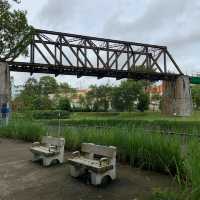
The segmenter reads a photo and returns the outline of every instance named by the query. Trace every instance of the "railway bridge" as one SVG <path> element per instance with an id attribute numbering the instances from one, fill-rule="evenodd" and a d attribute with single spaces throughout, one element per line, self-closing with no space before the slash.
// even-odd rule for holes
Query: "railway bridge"
<path id="1" fill-rule="evenodd" d="M 192 104 L 190 86 L 191 77 L 184 75 L 180 68 L 168 50 L 166 46 L 162 46 L 156 45 L 125 41 L 93 37 L 67 33 L 58 32 L 46 30 L 35 29 L 30 33 L 26 35 L 16 48 L 12 50 L 2 58 L 0 58 L 0 104 L 7 102 L 8 104 L 10 97 L 10 71 L 36 73 L 55 74 L 55 76 L 62 75 L 76 75 L 78 79 L 83 76 L 94 76 L 100 79 L 100 78 L 109 77 L 116 78 L 117 80 L 125 78 L 137 80 L 142 80 L 157 81 L 162 80 L 164 84 L 163 104 L 162 111 L 165 114 L 183 116 L 189 116 L 192 112 Z M 29 57 L 24 57 L 22 56 L 25 50 L 29 49 Z"/>

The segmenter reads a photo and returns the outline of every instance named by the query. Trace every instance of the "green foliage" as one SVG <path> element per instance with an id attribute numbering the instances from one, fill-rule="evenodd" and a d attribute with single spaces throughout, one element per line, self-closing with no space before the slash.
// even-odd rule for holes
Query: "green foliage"
<path id="1" fill-rule="evenodd" d="M 104 113 L 100 113 L 99 115 L 96 113 L 82 113 L 75 116 L 74 119 L 63 120 L 61 124 L 68 124 L 76 126 L 77 125 L 97 126 L 114 127 L 118 127 L 120 128 L 125 126 L 130 128 L 131 129 L 132 127 L 139 128 L 144 128 L 144 129 L 160 133 L 160 132 L 164 133 L 168 133 L 172 132 L 179 133 L 198 134 L 199 136 L 200 125 L 199 121 L 183 121 L 185 122 L 180 121 L 160 120 L 154 120 L 154 121 L 138 119 L 121 119 L 118 117 L 120 113 L 107 113 L 109 114 Z M 54 124 L 54 120 L 48 122 L 50 126 Z"/>
<path id="2" fill-rule="evenodd" d="M 191 141 L 186 151 L 186 154 L 184 162 L 185 167 L 187 176 L 185 177 L 187 177 L 186 182 L 187 180 L 187 185 L 191 186 L 190 198 L 187 199 L 195 200 L 199 200 L 200 194 L 200 147 L 198 139 L 193 141 Z"/>
<path id="3" fill-rule="evenodd" d="M 0 137 L 4 137 L 17 139 L 21 139 L 26 141 L 30 141 L 32 142 L 37 140 L 43 135 L 46 133 L 46 129 L 42 126 L 40 124 L 25 120 L 17 120 L 19 121 L 14 121 L 10 122 L 8 126 L 1 127 L 0 130 Z"/>
<path id="4" fill-rule="evenodd" d="M 25 88 L 24 89 L 21 93 L 13 102 L 14 106 L 15 104 L 17 108 L 17 110 L 21 111 L 30 110 L 43 110 L 54 109 L 55 106 L 53 101 L 49 98 L 48 94 L 56 92 L 58 86 L 55 79 L 52 77 L 45 76 L 41 78 L 40 79 L 39 83 L 36 79 L 32 78 L 29 78 L 25 84 Z"/>
<path id="5" fill-rule="evenodd" d="M 137 109 L 141 111 L 141 112 L 145 112 L 143 111 L 148 110 L 150 101 L 149 96 L 149 95 L 145 93 L 141 93 L 139 96 L 138 100 Z"/>
<path id="6" fill-rule="evenodd" d="M 161 96 L 158 94 L 154 94 L 151 96 L 151 100 L 156 101 L 160 101 L 161 100 Z"/>
<path id="7" fill-rule="evenodd" d="M 112 106 L 115 110 L 120 111 L 133 111 L 135 107 L 135 103 L 137 100 L 140 93 L 143 89 L 143 85 L 142 82 L 137 82 L 132 80 L 128 80 L 126 81 L 122 81 L 119 87 L 115 87 L 113 91 L 112 102 Z"/>
<path id="8" fill-rule="evenodd" d="M 53 102 L 47 97 L 49 96 L 45 96 L 41 95 L 42 96 L 37 96 L 33 99 L 32 104 L 34 109 L 38 110 L 42 110 L 53 109 Z"/>
<path id="9" fill-rule="evenodd" d="M 70 94 L 68 93 L 72 94 L 75 94 L 76 90 L 75 92 L 75 89 L 71 88 L 69 84 L 67 83 L 60 83 L 58 90 L 60 94 L 61 93 Z"/>
<path id="10" fill-rule="evenodd" d="M 152 200 L 183 200 L 181 199 L 177 196 L 179 195 L 174 192 L 166 191 L 157 190 L 155 191 L 154 192 L 151 198 L 149 199 Z"/>
<path id="11" fill-rule="evenodd" d="M 193 85 L 192 88 L 192 97 L 195 109 L 197 109 L 197 111 L 200 107 L 200 86 L 198 85 Z"/>
<path id="12" fill-rule="evenodd" d="M 58 118 L 62 119 L 66 119 L 70 117 L 70 112 L 61 110 L 43 110 L 45 111 L 37 110 L 39 111 L 34 111 L 32 114 L 33 118 L 38 119 L 60 119 Z"/>
<path id="13" fill-rule="evenodd" d="M 39 85 L 41 92 L 41 94 L 46 95 L 50 94 L 54 94 L 56 93 L 58 89 L 58 85 L 55 79 L 55 78 L 48 76 L 44 76 L 40 78 Z"/>
<path id="14" fill-rule="evenodd" d="M 24 11 L 10 9 L 12 8 L 7 0 L 1 0 L 0 3 L 0 47 L 1 45 L 0 52 L 0 57 L 1 59 L 5 59 L 12 58 L 16 56 L 21 52 L 25 54 L 27 54 L 27 47 L 30 42 L 31 38 L 31 34 L 33 31 L 33 27 L 29 26 L 26 18 L 26 12 Z"/>
<path id="15" fill-rule="evenodd" d="M 109 107 L 109 102 L 111 101 L 112 95 L 112 87 L 108 85 L 103 85 L 98 87 L 94 85 L 93 85 L 89 88 L 92 89 L 88 92 L 86 97 L 87 105 L 89 108 L 90 106 L 93 111 L 108 111 Z"/>
<path id="16" fill-rule="evenodd" d="M 71 110 L 71 107 L 69 99 L 65 97 L 66 98 L 60 98 L 59 101 L 58 109 L 60 110 L 64 110 L 69 111 Z"/>
<path id="17" fill-rule="evenodd" d="M 96 144 L 107 145 L 112 145 L 117 146 L 118 152 L 118 160 L 129 162 L 131 166 L 151 170 L 172 174 L 176 174 L 177 166 L 182 171 L 182 162 L 180 154 L 180 147 L 178 142 L 172 138 L 168 137 L 164 137 L 160 135 L 146 135 L 141 132 L 141 130 L 133 129 L 121 130 L 117 128 L 109 129 L 82 128 L 80 129 L 68 128 L 64 133 L 66 140 L 66 148 L 79 149 L 81 142 L 91 142 Z"/>

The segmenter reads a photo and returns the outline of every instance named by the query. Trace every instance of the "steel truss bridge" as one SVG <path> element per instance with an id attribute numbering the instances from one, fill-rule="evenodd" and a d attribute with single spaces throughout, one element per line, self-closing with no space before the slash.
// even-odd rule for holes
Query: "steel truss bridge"
<path id="1" fill-rule="evenodd" d="M 31 38 L 26 43 L 24 39 L 18 53 L 10 59 L 5 57 L 3 60 L 7 62 L 11 71 L 37 73 L 43 73 L 59 75 L 77 75 L 77 77 L 86 76 L 95 76 L 99 78 L 108 77 L 113 77 L 117 79 L 128 78 L 137 80 L 144 79 L 152 81 L 161 80 L 167 80 L 174 79 L 183 74 L 181 70 L 165 46 L 162 46 L 132 42 L 93 37 L 67 33 L 35 29 L 28 38 Z M 21 62 L 22 58 L 21 53 L 29 47 L 29 58 L 23 58 L 23 62 Z"/>

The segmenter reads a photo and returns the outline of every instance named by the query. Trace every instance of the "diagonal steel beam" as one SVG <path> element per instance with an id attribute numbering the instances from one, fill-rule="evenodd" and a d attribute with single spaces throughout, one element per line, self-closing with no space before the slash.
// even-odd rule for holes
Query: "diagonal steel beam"
<path id="1" fill-rule="evenodd" d="M 37 50 L 39 53 L 48 64 L 51 64 L 49 61 L 40 49 L 37 45 L 38 44 L 34 44 L 34 46 Z"/>
<path id="2" fill-rule="evenodd" d="M 167 49 L 166 52 L 166 53 L 174 65 L 177 70 L 180 74 L 184 74 L 183 73 L 175 61 L 171 55 L 168 51 Z"/>
<path id="3" fill-rule="evenodd" d="M 72 48 L 70 44 L 64 36 L 61 36 L 64 41 L 68 46 L 74 55 L 77 59 L 82 65 L 84 67 L 85 64 L 83 62 L 78 55 L 76 51 Z"/>
<path id="4" fill-rule="evenodd" d="M 48 44 L 45 44 L 39 34 L 36 35 L 43 45 L 48 52 L 54 60 L 56 64 L 60 65 L 59 64 L 59 62 L 55 56 L 52 52 L 47 45 Z"/>
<path id="5" fill-rule="evenodd" d="M 99 60 L 100 60 L 104 67 L 102 68 L 106 68 L 106 64 L 100 56 L 94 48 L 93 51 Z M 95 45 L 91 42 L 93 41 L 88 40 L 85 41 L 91 46 Z"/>

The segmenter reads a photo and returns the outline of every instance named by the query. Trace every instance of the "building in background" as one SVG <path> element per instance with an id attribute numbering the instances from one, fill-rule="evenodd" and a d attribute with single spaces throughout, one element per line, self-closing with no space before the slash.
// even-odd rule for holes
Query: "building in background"
<path id="1" fill-rule="evenodd" d="M 81 102 L 81 98 L 86 96 L 86 94 L 92 89 L 75 89 L 76 92 L 75 95 L 72 96 L 70 100 L 71 100 L 71 107 L 79 108 L 82 107 Z"/>
<path id="2" fill-rule="evenodd" d="M 159 84 L 161 85 L 156 85 L 150 86 L 150 87 L 146 89 L 146 92 L 149 94 L 150 98 L 150 102 L 149 109 L 153 111 L 159 111 L 160 103 L 161 99 L 163 94 L 164 88 L 163 84 Z"/>
<path id="3" fill-rule="evenodd" d="M 13 101 L 17 96 L 19 96 L 24 89 L 24 85 L 15 85 L 14 81 L 14 77 L 12 77 L 10 78 L 11 86 L 11 97 Z"/>
<path id="4" fill-rule="evenodd" d="M 55 100 L 58 95 L 60 99 L 60 97 L 62 98 L 66 97 L 67 98 L 70 100 L 71 106 L 72 107 L 78 108 L 82 106 L 80 103 L 81 102 L 81 98 L 86 96 L 86 94 L 92 89 L 87 88 L 89 89 L 80 89 L 74 88 L 73 90 L 69 90 L 69 92 L 56 94 L 50 94 L 48 95 L 50 100 Z"/>

